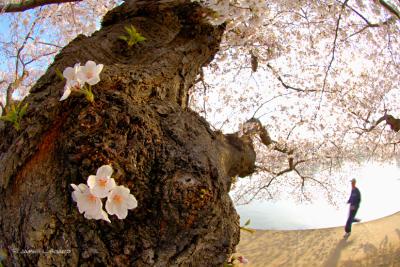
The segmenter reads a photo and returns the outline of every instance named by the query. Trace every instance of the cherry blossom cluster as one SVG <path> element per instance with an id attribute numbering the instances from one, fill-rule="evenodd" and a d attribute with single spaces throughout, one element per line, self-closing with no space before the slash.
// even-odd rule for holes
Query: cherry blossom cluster
<path id="1" fill-rule="evenodd" d="M 67 67 L 63 72 L 63 77 L 67 80 L 64 88 L 64 92 L 59 101 L 62 101 L 68 98 L 72 91 L 75 91 L 84 94 L 88 100 L 88 101 L 93 102 L 94 98 L 93 94 L 91 90 L 91 86 L 97 84 L 100 80 L 99 75 L 103 68 L 103 64 L 97 64 L 93 61 L 87 61 L 85 65 L 81 66 L 79 62 L 73 67 Z M 85 85 L 88 84 L 88 86 Z"/>
<path id="2" fill-rule="evenodd" d="M 72 193 L 72 197 L 75 202 L 77 202 L 77 206 L 80 213 L 84 213 L 84 217 L 88 219 L 93 219 L 97 220 L 101 219 L 110 222 L 108 215 L 116 215 L 120 219 L 125 219 L 129 209 L 133 209 L 137 207 L 137 199 L 131 194 L 129 189 L 123 186 L 118 186 L 113 178 L 111 178 L 113 171 L 112 167 L 109 165 L 102 165 L 97 171 L 96 175 L 90 175 L 87 180 L 87 184 L 78 184 L 80 185 L 71 184 L 74 190 Z M 101 199 L 107 197 L 105 208 L 107 212 L 103 211 L 103 204 Z"/>

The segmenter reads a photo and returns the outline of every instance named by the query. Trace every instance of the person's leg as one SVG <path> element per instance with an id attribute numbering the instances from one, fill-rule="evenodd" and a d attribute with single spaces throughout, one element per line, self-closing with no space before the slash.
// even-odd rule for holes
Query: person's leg
<path id="1" fill-rule="evenodd" d="M 358 207 L 356 207 L 354 211 L 353 223 L 354 222 L 360 222 L 361 220 L 355 217 L 357 213 L 358 209 Z"/>
<path id="2" fill-rule="evenodd" d="M 346 223 L 345 230 L 346 233 L 350 233 L 351 231 L 351 227 L 354 220 L 355 215 L 357 211 L 357 209 L 353 209 L 353 210 L 350 208 L 348 219 Z"/>

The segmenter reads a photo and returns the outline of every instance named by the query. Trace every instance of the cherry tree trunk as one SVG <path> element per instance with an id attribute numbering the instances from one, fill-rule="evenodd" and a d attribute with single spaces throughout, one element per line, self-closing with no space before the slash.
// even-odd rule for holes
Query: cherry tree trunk
<path id="1" fill-rule="evenodd" d="M 198 4 L 185 1 L 128 1 L 107 14 L 103 20 L 102 28 L 90 37 L 79 36 L 63 49 L 23 102 L 30 105 L 21 122 L 21 130 L 17 131 L 8 123 L 0 122 L 0 251 L 3 255 L 3 263 L 7 266 L 220 266 L 234 250 L 239 240 L 239 218 L 228 194 L 232 177 L 249 175 L 254 171 L 255 154 L 251 143 L 233 134 L 227 135 L 212 131 L 206 121 L 188 108 L 188 94 L 201 67 L 211 61 L 218 48 L 225 27 L 209 25 L 202 17 L 204 11 Z M 138 201 L 138 208 L 129 211 L 127 218 L 122 220 L 110 215 L 111 222 L 84 219 L 71 197 L 71 184 L 85 183 L 88 176 L 96 173 L 97 168 L 104 164 L 110 164 L 114 170 L 113 176 L 118 184 L 128 187 Z M 67 100 L 59 102 L 65 83 L 55 72 L 79 62 L 83 64 L 89 60 L 104 64 L 100 82 L 93 87 L 95 102 L 90 104 L 83 96 L 72 94 Z M 126 34 L 124 26 L 134 26 L 147 40 L 130 47 L 118 37 Z"/>

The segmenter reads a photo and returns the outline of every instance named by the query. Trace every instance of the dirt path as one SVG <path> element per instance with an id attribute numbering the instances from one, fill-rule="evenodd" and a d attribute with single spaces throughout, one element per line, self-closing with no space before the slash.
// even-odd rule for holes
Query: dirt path
<path id="1" fill-rule="evenodd" d="M 309 230 L 280 231 L 258 230 L 253 234 L 241 231 L 241 240 L 237 248 L 238 254 L 243 255 L 250 260 L 248 266 L 316 267 L 322 266 L 323 267 L 368 267 L 400 267 L 400 212 L 393 215 L 377 220 L 364 223 L 353 224 L 352 234 L 347 240 L 343 239 L 344 230 L 343 227 Z"/>

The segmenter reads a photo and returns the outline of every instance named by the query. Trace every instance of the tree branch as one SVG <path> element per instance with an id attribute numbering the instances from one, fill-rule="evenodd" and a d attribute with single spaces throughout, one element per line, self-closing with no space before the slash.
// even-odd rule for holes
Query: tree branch
<path id="1" fill-rule="evenodd" d="M 34 38 L 30 37 L 28 38 L 39 44 L 50 46 L 52 46 L 58 48 L 62 48 L 64 47 L 51 43 L 39 41 L 36 41 Z"/>
<path id="2" fill-rule="evenodd" d="M 38 7 L 47 5 L 52 4 L 58 4 L 70 2 L 79 2 L 83 0 L 26 0 L 18 3 L 0 4 L 0 12 L 10 13 L 11 12 L 21 12 Z"/>
<path id="3" fill-rule="evenodd" d="M 255 118 L 250 118 L 244 125 L 243 133 L 244 135 L 248 135 L 257 134 L 264 145 L 267 146 L 273 145 L 272 149 L 279 152 L 289 155 L 293 155 L 293 149 L 289 149 L 286 145 L 282 144 L 279 143 L 271 138 L 266 128 L 261 124 L 260 120 Z"/>
<path id="4" fill-rule="evenodd" d="M 400 10 L 395 6 L 385 0 L 379 0 L 379 3 L 386 9 L 391 13 L 396 16 L 396 17 L 400 19 Z"/>
<path id="5" fill-rule="evenodd" d="M 17 50 L 16 56 L 15 69 L 15 77 L 14 82 L 10 83 L 8 87 L 7 88 L 6 95 L 5 112 L 7 113 L 12 102 L 12 95 L 15 90 L 21 83 L 29 73 L 26 70 L 26 63 L 22 60 L 21 55 L 24 48 L 30 38 L 35 26 L 38 21 L 37 17 L 32 24 L 21 45 Z M 19 69 L 19 65 L 21 62 L 22 68 L 22 74 L 20 75 Z"/>
<path id="6" fill-rule="evenodd" d="M 299 92 L 314 92 L 317 90 L 311 90 L 303 89 L 295 87 L 293 87 L 284 82 L 282 78 L 270 64 L 268 62 L 267 66 L 273 73 L 283 86 L 287 89 L 293 90 Z"/>
<path id="7" fill-rule="evenodd" d="M 365 132 L 367 133 L 372 131 L 373 130 L 382 122 L 386 122 L 386 124 L 390 126 L 392 131 L 399 132 L 400 130 L 400 119 L 393 117 L 395 116 L 390 115 L 385 113 L 385 114 L 378 119 L 373 125 L 368 128 L 366 128 L 356 127 L 358 129 L 362 130 L 362 132 L 357 134 L 361 134 L 360 135 Z M 367 123 L 371 123 L 370 122 L 368 119 L 364 119 L 360 116 L 358 114 L 352 113 L 354 115 L 363 120 Z"/>
<path id="8" fill-rule="evenodd" d="M 345 0 L 343 4 L 342 5 L 341 11 L 339 14 L 339 16 L 336 23 L 335 34 L 332 51 L 332 55 L 326 71 L 323 83 L 320 101 L 319 100 L 319 104 L 318 111 L 319 109 L 322 101 L 322 97 L 325 91 L 326 84 L 328 75 L 335 57 L 336 48 L 338 35 L 339 30 L 339 26 L 342 14 L 344 9 L 347 4 L 348 0 Z"/>
<path id="9" fill-rule="evenodd" d="M 369 27 L 377 27 L 381 25 L 381 23 L 371 23 L 367 18 L 354 8 L 352 6 L 348 5 L 345 6 L 350 9 L 356 14 L 363 20 L 366 22 Z"/>
<path id="10" fill-rule="evenodd" d="M 373 28 L 380 27 L 384 25 L 388 25 L 394 18 L 395 17 L 391 17 L 386 20 L 382 22 L 373 23 L 368 20 L 367 18 L 354 8 L 352 6 L 348 5 L 345 6 L 348 8 L 362 19 L 367 25 L 366 25 L 359 30 L 349 35 L 342 40 L 340 41 L 342 42 L 364 31 L 369 28 Z"/>
<path id="11" fill-rule="evenodd" d="M 0 102 L 0 109 L 1 107 L 0 117 L 2 115 L 5 109 L 5 108 L 2 102 Z"/>
<path id="12" fill-rule="evenodd" d="M 263 190 L 267 190 L 276 179 L 281 176 L 287 173 L 293 172 L 293 171 L 297 173 L 302 179 L 302 187 L 304 186 L 304 182 L 306 178 L 313 180 L 320 183 L 324 188 L 325 186 L 324 184 L 319 181 L 311 177 L 307 177 L 302 175 L 301 174 L 297 168 L 296 168 L 299 164 L 307 162 L 307 160 L 300 160 L 294 163 L 293 162 L 293 158 L 289 158 L 289 167 L 277 172 L 272 171 L 264 167 L 257 166 L 258 170 L 267 172 L 273 175 L 269 181 L 265 184 L 259 187 L 252 197 L 248 202 L 249 203 L 256 198 L 259 193 Z"/>
<path id="13" fill-rule="evenodd" d="M 6 113 L 7 113 L 12 103 L 12 95 L 16 88 L 20 87 L 19 86 L 25 78 L 29 75 L 28 71 L 26 71 L 25 68 L 21 76 L 16 77 L 16 78 L 12 84 L 11 82 L 7 88 L 6 97 L 6 103 L 4 107 L 5 114 Z"/>
<path id="14" fill-rule="evenodd" d="M 292 92 L 287 93 L 278 95 L 277 95 L 267 100 L 260 105 L 258 107 L 255 111 L 252 116 L 252 118 L 254 118 L 257 112 L 266 104 L 272 101 L 277 98 L 288 95 L 292 94 Z M 258 117 L 259 118 L 262 116 Z"/>
<path id="15" fill-rule="evenodd" d="M 43 54 L 35 57 L 28 61 L 24 62 L 24 66 L 26 66 L 40 59 L 40 58 L 49 56 L 54 54 L 58 52 L 59 51 L 51 51 L 47 53 L 45 53 Z"/>

